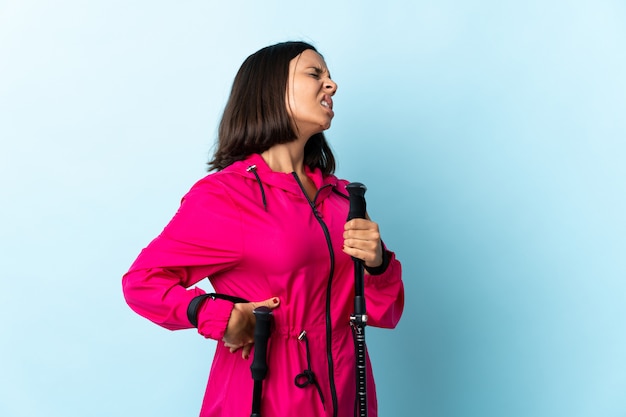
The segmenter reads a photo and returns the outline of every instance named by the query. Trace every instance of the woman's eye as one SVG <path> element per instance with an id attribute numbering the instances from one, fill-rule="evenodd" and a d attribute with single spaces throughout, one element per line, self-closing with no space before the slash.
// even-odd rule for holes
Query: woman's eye
<path id="1" fill-rule="evenodd" d="M 319 75 L 316 73 L 310 73 L 309 75 L 315 78 L 319 78 Z"/>

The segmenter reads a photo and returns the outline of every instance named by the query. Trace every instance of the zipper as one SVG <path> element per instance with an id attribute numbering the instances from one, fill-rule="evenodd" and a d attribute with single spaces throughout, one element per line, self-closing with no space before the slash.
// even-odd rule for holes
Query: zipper
<path id="1" fill-rule="evenodd" d="M 326 343 L 329 380 L 332 401 L 333 411 L 333 417 L 337 417 L 338 402 L 334 377 L 334 364 L 332 356 L 332 323 L 330 311 L 330 300 L 332 285 L 332 280 L 334 273 L 334 255 L 329 231 L 320 214 L 315 206 L 315 201 L 321 189 L 332 185 L 326 184 L 317 191 L 312 202 L 302 183 L 296 173 L 292 172 L 293 175 L 312 209 L 314 215 L 320 224 L 325 236 L 330 256 L 330 269 L 326 293 Z"/>

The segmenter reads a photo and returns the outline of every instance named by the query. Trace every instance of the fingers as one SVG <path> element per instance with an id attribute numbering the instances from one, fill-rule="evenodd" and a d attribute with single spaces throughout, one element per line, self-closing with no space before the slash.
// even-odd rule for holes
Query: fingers
<path id="1" fill-rule="evenodd" d="M 253 344 L 251 344 L 253 343 L 245 345 L 242 349 L 242 357 L 245 361 L 246 360 L 249 358 L 250 354 Z"/>
<path id="2" fill-rule="evenodd" d="M 382 245 L 378 225 L 370 220 L 366 219 L 353 219 L 345 224 L 344 233 L 344 245 L 343 249 L 344 253 L 364 261 L 367 266 L 374 267 L 382 264 Z"/>
<path id="3" fill-rule="evenodd" d="M 348 255 L 354 258 L 359 259 L 363 261 L 367 267 L 374 268 L 382 265 L 383 261 L 382 250 L 382 246 L 378 246 L 372 250 L 367 250 L 345 246 L 343 248 L 343 252 Z"/>
<path id="4" fill-rule="evenodd" d="M 265 306 L 273 310 L 274 309 L 278 307 L 280 303 L 280 299 L 278 297 L 274 297 L 264 301 L 256 303 L 252 303 L 254 306 L 254 308 L 261 306 Z"/>
<path id="5" fill-rule="evenodd" d="M 243 343 L 235 344 L 228 342 L 224 341 L 224 346 L 229 349 L 230 353 L 234 353 L 240 349 L 244 348 L 247 345 Z M 252 344 L 252 342 L 249 342 L 249 344 Z"/>
<path id="6" fill-rule="evenodd" d="M 280 300 L 277 296 L 260 302 L 242 303 L 235 304 L 229 322 L 226 333 L 222 339 L 225 347 L 229 349 L 230 353 L 234 353 L 242 349 L 242 359 L 248 359 L 254 342 L 253 338 L 256 319 L 253 312 L 257 307 L 265 306 L 273 310 L 280 305 Z"/>
<path id="7" fill-rule="evenodd" d="M 372 221 L 365 219 L 352 219 L 345 224 L 344 229 L 344 240 L 349 238 L 353 239 L 366 240 L 376 240 L 380 239 L 380 233 L 379 229 L 378 224 Z"/>
<path id="8" fill-rule="evenodd" d="M 252 348 L 254 344 L 253 342 L 249 343 L 242 346 L 233 346 L 227 343 L 223 344 L 228 348 L 230 353 L 236 353 L 240 348 L 242 351 L 242 358 L 245 360 L 249 359 Z"/>

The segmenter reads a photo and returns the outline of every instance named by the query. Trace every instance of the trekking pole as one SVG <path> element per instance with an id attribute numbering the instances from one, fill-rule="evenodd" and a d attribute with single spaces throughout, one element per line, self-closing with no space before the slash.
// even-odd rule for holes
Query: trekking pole
<path id="1" fill-rule="evenodd" d="M 367 394 L 365 329 L 367 318 L 364 291 L 364 265 L 362 260 L 352 257 L 354 262 L 355 287 L 354 308 L 354 312 L 350 318 L 355 344 L 356 374 L 356 393 L 355 416 L 360 417 L 367 417 L 368 413 Z M 362 183 L 351 183 L 346 186 L 349 195 L 350 207 L 347 221 L 356 218 L 365 218 L 366 206 L 364 195 L 367 189 Z"/>
<path id="2" fill-rule="evenodd" d="M 251 366 L 252 377 L 254 381 L 252 409 L 251 417 L 261 417 L 261 407 L 262 385 L 267 373 L 267 347 L 270 334 L 273 315 L 271 309 L 264 306 L 255 308 L 253 312 L 256 318 L 254 334 L 254 353 L 253 362 Z"/>

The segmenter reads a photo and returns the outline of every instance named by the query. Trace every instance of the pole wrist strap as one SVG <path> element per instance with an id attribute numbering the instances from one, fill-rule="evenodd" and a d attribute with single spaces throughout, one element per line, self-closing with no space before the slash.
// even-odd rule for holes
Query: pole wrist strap
<path id="1" fill-rule="evenodd" d="M 225 294 L 207 293 L 194 297 L 190 302 L 187 309 L 187 316 L 189 321 L 193 326 L 197 328 L 198 324 L 198 320 L 197 316 L 200 309 L 204 303 L 208 298 L 214 299 L 221 299 L 229 301 L 233 303 L 247 303 L 248 301 L 242 298 Z"/>

